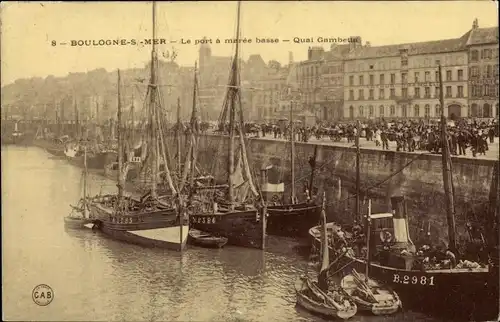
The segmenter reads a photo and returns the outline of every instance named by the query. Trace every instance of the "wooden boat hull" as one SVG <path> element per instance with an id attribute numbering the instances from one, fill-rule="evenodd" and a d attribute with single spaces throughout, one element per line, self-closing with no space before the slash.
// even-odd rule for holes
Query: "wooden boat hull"
<path id="1" fill-rule="evenodd" d="M 188 239 L 188 243 L 201 247 L 208 248 L 221 248 L 228 243 L 228 238 L 224 237 L 208 236 L 207 237 L 200 235 L 204 233 L 202 232 L 194 229 L 190 229 Z"/>
<path id="2" fill-rule="evenodd" d="M 80 218 L 68 216 L 67 215 L 64 219 L 64 223 L 66 228 L 75 229 L 88 229 L 86 225 L 93 224 L 94 220 L 86 218 Z"/>
<path id="3" fill-rule="evenodd" d="M 306 294 L 307 291 L 311 291 L 304 278 L 299 278 L 296 282 L 295 286 L 296 292 L 297 304 L 308 311 L 328 318 L 341 319 L 345 320 L 350 318 L 357 313 L 357 309 L 354 305 L 351 310 L 338 310 L 336 307 L 319 302 L 314 299 Z"/>
<path id="4" fill-rule="evenodd" d="M 190 215 L 190 227 L 206 232 L 218 237 L 227 237 L 229 245 L 262 249 L 263 228 L 261 222 L 257 217 L 258 213 L 256 209 L 250 210 L 236 210 L 231 212 L 221 213 L 194 213 Z"/>
<path id="5" fill-rule="evenodd" d="M 115 161 L 116 157 L 116 152 L 101 152 L 92 156 L 90 155 L 87 156 L 87 168 L 92 169 L 104 170 L 107 165 Z M 84 168 L 84 156 L 78 156 L 74 157 L 66 156 L 66 159 L 72 164 L 79 167 Z"/>
<path id="6" fill-rule="evenodd" d="M 95 219 L 94 223 L 101 232 L 110 237 L 117 240 L 146 247 L 161 248 L 180 251 L 184 249 L 186 245 L 189 228 L 187 225 L 183 225 L 181 241 L 179 220 L 175 209 L 168 209 L 159 211 L 149 212 L 133 213 L 129 215 L 115 216 L 110 208 L 107 209 L 95 203 L 90 205 L 91 213 Z"/>
<path id="7" fill-rule="evenodd" d="M 374 303 L 373 302 L 369 302 L 361 298 L 354 294 L 353 295 L 355 287 L 349 287 L 349 284 L 354 284 L 353 277 L 350 273 L 342 279 L 341 284 L 343 288 L 352 298 L 354 302 L 356 302 L 359 311 L 376 315 L 390 315 L 396 313 L 402 305 L 400 300 L 397 294 L 391 290 L 383 286 L 379 285 L 378 288 L 383 290 L 387 295 L 388 299 L 380 300 Z M 360 276 L 364 278 L 364 274 Z"/>
<path id="8" fill-rule="evenodd" d="M 319 223 L 321 210 L 321 206 L 310 203 L 300 203 L 298 204 L 293 204 L 272 206 L 268 206 L 267 210 L 268 214 L 266 225 L 266 230 L 267 234 L 271 235 L 289 237 L 302 237 L 300 238 L 308 237 L 308 230 Z"/>
<path id="9" fill-rule="evenodd" d="M 399 269 L 380 265 L 375 263 L 370 263 L 370 276 L 391 288 L 399 295 L 404 306 L 423 312 L 441 315 L 458 320 L 495 320 L 499 314 L 499 271 L 497 266 L 478 270 L 461 269 L 443 270 L 430 270 L 426 271 Z M 348 274 L 351 268 L 361 271 L 365 270 L 366 264 L 363 259 L 357 259 L 345 254 L 338 265 L 344 265 L 351 263 L 345 270 L 344 274 Z M 313 227 L 310 231 L 314 245 L 320 247 L 320 239 L 316 237 L 314 231 L 318 227 Z M 337 257 L 333 248 L 329 246 L 331 259 Z"/>

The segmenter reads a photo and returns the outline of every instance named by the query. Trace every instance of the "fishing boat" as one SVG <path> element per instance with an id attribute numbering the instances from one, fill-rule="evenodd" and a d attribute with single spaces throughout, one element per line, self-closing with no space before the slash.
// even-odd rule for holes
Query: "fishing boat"
<path id="1" fill-rule="evenodd" d="M 89 199 L 87 195 L 87 169 L 85 159 L 86 161 L 86 144 L 84 147 L 84 159 L 83 182 L 83 198 L 80 199 L 77 206 L 70 205 L 72 209 L 69 215 L 64 218 L 64 223 L 66 228 L 75 229 L 79 229 L 92 228 L 93 224 L 93 218 L 90 217 Z"/>
<path id="2" fill-rule="evenodd" d="M 327 243 L 326 216 L 324 210 L 325 198 L 323 195 L 323 209 L 321 213 L 321 243 L 320 247 L 321 251 L 321 260 L 322 262 L 319 275 L 316 282 L 306 274 L 299 277 L 295 284 L 297 304 L 303 308 L 313 313 L 330 318 L 337 319 L 348 319 L 354 316 L 357 312 L 357 305 L 347 293 L 340 286 L 333 283 L 328 279 L 329 257 L 329 253 Z"/>
<path id="3" fill-rule="evenodd" d="M 149 99 L 148 111 L 149 115 L 149 140 L 151 148 L 150 180 L 151 188 L 150 192 L 138 200 L 123 195 L 127 166 L 124 167 L 124 140 L 122 119 L 120 70 L 118 73 L 118 109 L 117 114 L 118 124 L 117 128 L 118 140 L 118 195 L 105 196 L 100 200 L 91 204 L 91 208 L 96 218 L 95 224 L 103 233 L 118 240 L 149 247 L 158 247 L 182 251 L 185 247 L 187 239 L 189 226 L 184 219 L 186 213 L 183 199 L 181 194 L 174 193 L 172 198 L 162 201 L 158 195 L 159 155 L 161 151 L 165 156 L 165 147 L 161 134 L 162 122 L 159 116 L 161 96 L 157 86 L 157 71 L 158 61 L 155 43 L 153 41 L 151 56 L 151 76 L 146 99 Z M 168 181 L 172 189 L 174 189 L 167 165 L 165 167 Z M 153 22 L 156 20 L 156 2 L 153 2 Z M 153 39 L 156 39 L 156 25 L 153 23 Z"/>
<path id="4" fill-rule="evenodd" d="M 307 237 L 309 228 L 316 225 L 319 221 L 321 206 L 316 204 L 312 194 L 317 152 L 317 146 L 315 146 L 314 155 L 310 160 L 311 170 L 308 186 L 305 190 L 306 197 L 305 201 L 299 202 L 296 193 L 295 182 L 296 184 L 295 167 L 295 162 L 296 158 L 295 149 L 295 137 L 293 111 L 294 101 L 290 100 L 290 119 L 289 128 L 290 132 L 291 192 L 291 197 L 288 203 L 278 196 L 284 192 L 284 183 L 273 184 L 265 180 L 260 190 L 266 198 L 268 215 L 266 230 L 267 234 L 288 237 Z M 291 77 L 288 81 L 288 96 L 293 97 L 292 87 L 294 87 L 297 67 L 294 64 L 290 73 Z"/>
<path id="5" fill-rule="evenodd" d="M 190 214 L 190 225 L 194 228 L 214 235 L 228 238 L 228 244 L 233 245 L 260 249 L 264 247 L 265 220 L 253 203 L 252 198 L 261 198 L 254 184 L 247 157 L 244 129 L 243 113 L 241 103 L 241 92 L 239 72 L 239 66 L 240 12 L 241 2 L 238 2 L 235 53 L 232 63 L 230 76 L 219 124 L 221 128 L 226 124 L 226 117 L 229 116 L 229 141 L 227 147 L 228 151 L 227 180 L 228 185 L 224 196 L 218 197 L 220 190 L 215 187 L 203 187 L 203 191 L 197 189 L 197 196 L 204 194 L 201 198 L 202 202 Z M 239 133 L 239 150 L 236 145 L 237 129 Z M 235 117 L 239 114 L 239 118 Z"/>
<path id="6" fill-rule="evenodd" d="M 350 295 L 357 304 L 359 311 L 376 315 L 388 315 L 396 313 L 402 305 L 398 295 L 395 291 L 372 278 L 369 273 L 371 257 L 370 248 L 366 248 L 366 259 L 365 274 L 360 274 L 354 268 L 346 275 L 341 280 L 341 285 L 346 292 Z M 371 198 L 368 202 L 367 229 L 366 236 L 367 240 L 365 244 L 370 245 L 371 229 Z M 345 270 L 336 266 L 337 271 L 341 271 L 345 274 Z M 330 268 L 336 264 L 336 260 L 330 264 Z M 330 238 L 335 238 L 333 234 Z"/>
<path id="7" fill-rule="evenodd" d="M 443 166 L 443 178 L 445 194 L 447 201 L 447 215 L 449 247 L 441 266 L 426 266 L 427 256 L 415 251 L 415 247 L 409 235 L 407 207 L 403 196 L 395 196 L 391 197 L 392 213 L 373 214 L 371 218 L 377 223 L 378 230 L 370 232 L 373 237 L 368 245 L 367 249 L 373 250 L 373 257 L 369 263 L 370 276 L 397 292 L 405 306 L 421 311 L 459 320 L 495 320 L 499 314 L 499 270 L 498 261 L 492 260 L 499 253 L 492 254 L 488 263 L 472 265 L 453 265 L 456 260 L 456 250 L 453 190 L 451 176 L 451 161 L 448 144 L 444 144 L 442 156 Z M 347 251 L 342 258 L 344 264 L 361 271 L 367 266 L 367 259 L 358 252 Z M 310 234 L 315 244 L 320 245 L 320 226 L 310 229 Z M 446 124 L 443 111 L 441 117 L 442 142 L 446 142 Z M 339 254 L 338 247 L 330 246 L 330 252 L 335 256 Z M 342 232 L 342 239 L 348 239 L 349 232 Z M 340 232 L 340 226 L 332 223 L 334 229 Z M 439 65 L 440 85 L 442 91 L 441 70 Z M 441 102 L 443 102 L 443 97 L 441 92 Z"/>
<path id="8" fill-rule="evenodd" d="M 221 248 L 228 243 L 228 238 L 214 236 L 210 234 L 191 228 L 189 231 L 188 243 L 198 246 L 206 248 Z"/>

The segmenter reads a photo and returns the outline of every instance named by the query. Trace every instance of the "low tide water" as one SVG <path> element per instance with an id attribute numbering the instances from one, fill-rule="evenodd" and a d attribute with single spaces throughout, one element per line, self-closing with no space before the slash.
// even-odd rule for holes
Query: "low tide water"
<path id="1" fill-rule="evenodd" d="M 82 194 L 81 169 L 68 164 L 65 160 L 55 159 L 41 149 L 33 147 L 2 147 L 2 202 L 3 308 L 4 320 L 74 321 L 323 321 L 295 306 L 294 280 L 306 267 L 306 259 L 295 251 L 292 242 L 287 239 L 272 239 L 270 250 L 264 251 L 227 246 L 219 250 L 190 247 L 183 253 L 144 248 L 114 241 L 92 231 L 71 231 L 64 228 L 63 219 L 70 211 L 70 204 L 75 204 Z M 391 317 L 356 316 L 351 321 L 437 321 L 420 313 L 403 312 Z M 32 299 L 33 288 L 39 284 L 47 284 L 54 290 L 54 299 L 48 306 L 37 306 Z M 91 194 L 116 191 L 114 183 L 96 174 L 90 173 Z"/>

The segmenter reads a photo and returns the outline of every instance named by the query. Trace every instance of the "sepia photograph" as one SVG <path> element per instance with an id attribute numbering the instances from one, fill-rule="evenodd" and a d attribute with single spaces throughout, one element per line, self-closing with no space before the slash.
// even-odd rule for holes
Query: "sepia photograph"
<path id="1" fill-rule="evenodd" d="M 500 321 L 499 54 L 498 1 L 285 1 L 7 1 L 0 3 L 1 89 L 2 315 L 3 321 L 284 321 L 434 322 L 443 321 Z"/>

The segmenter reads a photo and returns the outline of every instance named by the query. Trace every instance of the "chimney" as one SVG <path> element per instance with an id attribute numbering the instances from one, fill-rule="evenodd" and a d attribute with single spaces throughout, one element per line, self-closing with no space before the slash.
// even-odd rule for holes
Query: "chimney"
<path id="1" fill-rule="evenodd" d="M 366 47 L 371 47 L 371 44 L 368 40 L 365 44 Z"/>
<path id="2" fill-rule="evenodd" d="M 289 51 L 289 64 L 292 65 L 294 61 L 293 60 L 293 52 L 291 51 Z"/>
<path id="3" fill-rule="evenodd" d="M 351 51 L 362 46 L 362 40 L 360 36 L 350 36 L 348 40 L 349 44 L 349 48 L 350 50 Z"/>
<path id="4" fill-rule="evenodd" d="M 474 30 L 479 28 L 478 21 L 478 20 L 476 17 L 473 22 L 472 29 Z"/>

